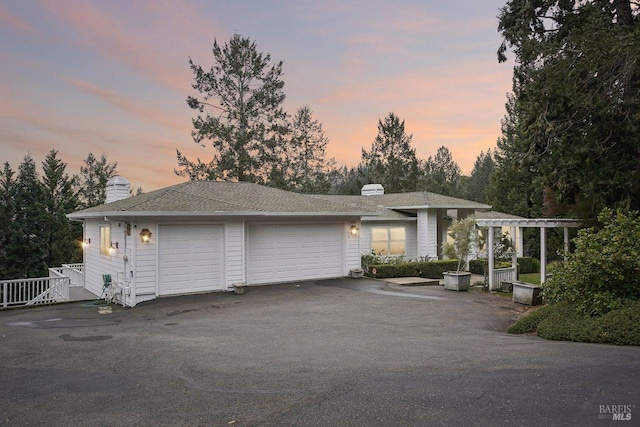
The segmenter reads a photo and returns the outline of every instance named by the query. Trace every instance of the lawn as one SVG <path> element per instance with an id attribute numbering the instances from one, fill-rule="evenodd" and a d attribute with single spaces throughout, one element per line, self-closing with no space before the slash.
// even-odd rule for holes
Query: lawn
<path id="1" fill-rule="evenodd" d="M 538 273 L 528 273 L 526 274 L 519 274 L 518 279 L 519 280 L 523 282 L 539 285 L 540 285 L 540 274 Z"/>

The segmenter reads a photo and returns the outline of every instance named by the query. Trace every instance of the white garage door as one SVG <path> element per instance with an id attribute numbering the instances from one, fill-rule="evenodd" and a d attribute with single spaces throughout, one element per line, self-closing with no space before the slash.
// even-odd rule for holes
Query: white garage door
<path id="1" fill-rule="evenodd" d="M 343 224 L 291 224 L 285 225 L 263 224 L 250 225 L 249 232 L 248 261 L 248 284 L 271 283 L 300 280 L 339 277 L 344 275 L 345 249 L 345 232 Z"/>
<path id="2" fill-rule="evenodd" d="M 189 226 L 161 225 L 159 229 L 159 295 L 168 295 L 215 290 L 220 290 L 224 288 L 223 273 L 224 258 L 223 247 L 223 227 L 219 225 L 193 225 Z"/>

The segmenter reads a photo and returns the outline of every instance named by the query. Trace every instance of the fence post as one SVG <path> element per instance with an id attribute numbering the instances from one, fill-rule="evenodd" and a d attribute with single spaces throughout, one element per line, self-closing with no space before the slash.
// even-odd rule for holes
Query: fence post
<path id="1" fill-rule="evenodd" d="M 3 292 L 3 308 L 6 308 L 7 306 L 7 284 L 5 283 L 2 284 Z"/>

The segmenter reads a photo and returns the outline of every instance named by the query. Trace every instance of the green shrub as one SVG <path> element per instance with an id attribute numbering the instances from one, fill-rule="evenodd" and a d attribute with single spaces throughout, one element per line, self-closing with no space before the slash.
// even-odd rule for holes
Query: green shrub
<path id="1" fill-rule="evenodd" d="M 469 261 L 469 271 L 475 274 L 485 274 L 485 268 L 488 268 L 487 258 L 479 258 L 477 259 L 473 259 Z M 531 257 L 525 257 L 523 258 L 518 258 L 518 272 L 523 273 L 534 273 L 533 271 L 529 271 L 533 268 L 531 263 L 532 259 Z M 511 260 L 497 260 L 495 264 L 495 268 L 504 268 L 511 267 Z M 523 262 L 527 267 L 524 272 L 520 266 Z"/>
<path id="2" fill-rule="evenodd" d="M 534 264 L 534 259 L 531 257 L 519 257 L 518 260 L 518 274 L 523 274 L 536 273 L 540 270 L 536 270 Z"/>
<path id="3" fill-rule="evenodd" d="M 584 313 L 595 316 L 600 316 L 612 310 L 619 309 L 640 298 L 640 220 L 636 211 L 626 214 L 620 211 L 614 214 L 610 209 L 604 209 L 597 219 L 604 225 L 599 229 L 592 228 L 579 230 L 578 237 L 574 240 L 576 248 L 572 254 L 568 254 L 566 262 L 557 268 L 544 286 L 544 299 L 551 303 L 566 301 L 577 306 Z"/>
<path id="4" fill-rule="evenodd" d="M 508 332 L 516 334 L 536 331 L 538 336 L 546 339 L 555 340 L 598 343 L 621 345 L 640 345 L 640 301 L 636 301 L 622 308 L 613 310 L 600 317 L 594 317 L 581 311 L 580 307 L 575 304 L 570 304 L 566 301 L 555 304 L 543 306 L 524 316 L 509 328 Z"/>
<path id="5" fill-rule="evenodd" d="M 548 315 L 551 306 L 546 305 L 538 308 L 533 311 L 522 317 L 508 329 L 508 333 L 517 334 L 533 332 L 537 329 L 539 323 Z"/>
<path id="6" fill-rule="evenodd" d="M 408 262 L 401 264 L 389 264 L 369 265 L 366 274 L 371 277 L 378 278 L 382 278 L 405 277 L 410 276 L 428 278 L 439 279 L 443 277 L 443 272 L 455 270 L 457 268 L 458 260 L 437 260 L 439 261 L 415 262 Z"/>

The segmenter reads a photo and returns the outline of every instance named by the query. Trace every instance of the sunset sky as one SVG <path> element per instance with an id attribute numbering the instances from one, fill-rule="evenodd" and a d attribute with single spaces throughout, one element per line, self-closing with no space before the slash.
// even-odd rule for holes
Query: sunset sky
<path id="1" fill-rule="evenodd" d="M 258 50 L 284 62 L 285 109 L 293 114 L 302 105 L 308 104 L 330 140 L 326 153 L 340 164 L 358 165 L 363 147 L 369 149 L 376 135 L 378 121 L 392 111 L 405 121 L 405 130 L 413 135 L 412 143 L 421 159 L 433 155 L 442 144 L 448 147 L 464 173 L 469 173 L 479 152 L 496 146 L 514 63 L 498 64 L 496 54 L 501 40 L 497 31 L 497 16 L 507 0 L 466 0 L 451 2 L 420 0 L 373 1 L 143 0 L 36 0 L 0 1 L 0 162 L 8 161 L 15 171 L 25 154 L 30 153 L 39 165 L 50 150 L 55 149 L 74 175 L 89 152 L 117 161 L 119 174 L 128 178 L 134 186 L 148 191 L 185 181 L 174 174 L 177 148 L 192 159 L 211 160 L 212 147 L 200 148 L 191 137 L 193 111 L 186 104 L 187 95 L 196 95 L 191 86 L 193 76 L 187 63 L 190 57 L 207 70 L 213 64 L 212 47 L 214 39 L 224 44 L 235 32 L 256 42 Z"/>

